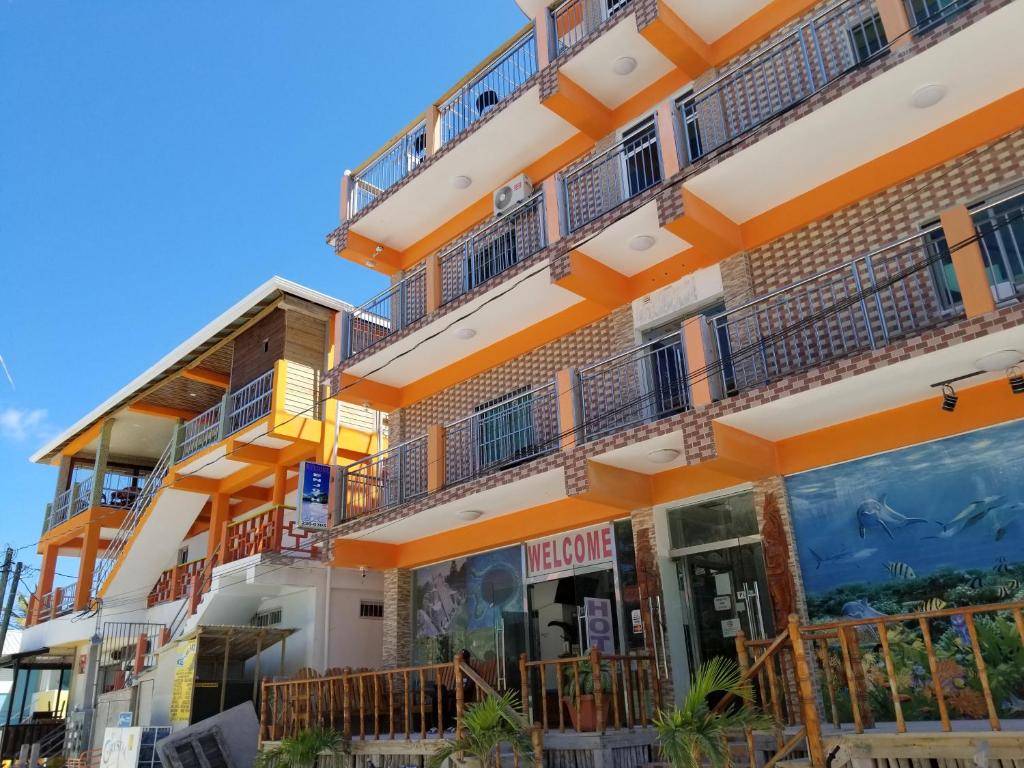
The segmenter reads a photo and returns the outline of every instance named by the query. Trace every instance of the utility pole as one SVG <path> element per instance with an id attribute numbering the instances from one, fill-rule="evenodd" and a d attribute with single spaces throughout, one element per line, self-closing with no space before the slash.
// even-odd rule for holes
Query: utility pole
<path id="1" fill-rule="evenodd" d="M 13 583 L 7 597 L 2 619 L 0 619 L 0 652 L 2 652 L 3 644 L 7 634 L 16 597 L 20 580 L 23 564 L 19 561 L 15 567 Z M 6 571 L 3 578 L 6 580 Z"/>
<path id="2" fill-rule="evenodd" d="M 11 547 L 7 547 L 0 576 L 0 601 L 2 601 L 6 593 L 14 551 Z M 2 654 L 3 642 L 6 635 L 6 625 L 5 623 L 0 640 L 0 654 Z M 17 589 L 17 580 L 12 591 L 16 593 Z"/>

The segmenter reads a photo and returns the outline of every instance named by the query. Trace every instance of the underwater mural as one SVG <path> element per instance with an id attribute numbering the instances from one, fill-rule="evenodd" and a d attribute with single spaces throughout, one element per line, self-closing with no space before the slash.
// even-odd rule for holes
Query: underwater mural
<path id="1" fill-rule="evenodd" d="M 847 619 L 867 619 L 912 612 L 1020 601 L 1024 595 L 1024 424 L 1019 421 L 786 477 L 798 558 L 812 623 Z M 962 614 L 930 620 L 940 680 L 953 716 L 971 719 L 987 715 L 968 631 Z M 981 614 L 975 621 L 996 704 L 1002 716 L 1024 716 L 1024 649 L 1010 611 Z M 908 719 L 932 719 L 937 713 L 922 633 L 916 624 L 894 623 L 887 626 L 903 700 L 902 707 Z M 887 680 L 874 626 L 859 630 L 867 682 L 877 694 L 878 717 L 892 717 Z"/>

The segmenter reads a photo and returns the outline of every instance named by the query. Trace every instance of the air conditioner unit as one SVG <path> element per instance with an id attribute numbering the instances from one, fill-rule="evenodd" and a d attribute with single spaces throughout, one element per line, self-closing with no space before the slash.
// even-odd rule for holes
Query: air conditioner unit
<path id="1" fill-rule="evenodd" d="M 493 196 L 493 208 L 495 216 L 500 216 L 514 209 L 533 194 L 533 186 L 529 178 L 525 174 L 521 174 L 494 191 Z"/>

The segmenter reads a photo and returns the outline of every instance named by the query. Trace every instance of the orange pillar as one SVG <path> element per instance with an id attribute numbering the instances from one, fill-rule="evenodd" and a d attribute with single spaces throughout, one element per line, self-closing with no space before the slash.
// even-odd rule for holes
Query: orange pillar
<path id="1" fill-rule="evenodd" d="M 84 531 L 76 590 L 75 605 L 75 610 L 84 610 L 89 607 L 91 600 L 92 583 L 96 560 L 98 556 L 100 537 L 100 526 L 98 522 L 90 522 L 86 526 Z"/>
<path id="2" fill-rule="evenodd" d="M 543 200 L 545 223 L 545 235 L 549 245 L 561 240 L 561 218 L 560 205 L 559 182 L 556 175 L 551 175 L 542 182 Z"/>
<path id="3" fill-rule="evenodd" d="M 37 602 L 46 594 L 52 591 L 56 565 L 56 561 L 59 553 L 59 547 L 55 544 L 50 544 L 45 547 L 42 560 L 36 592 Z"/>
<path id="4" fill-rule="evenodd" d="M 904 0 L 875 0 L 886 38 L 892 48 L 899 48 L 907 45 L 911 42 L 910 29 L 910 22 L 908 17 Z"/>
<path id="5" fill-rule="evenodd" d="M 560 433 L 560 446 L 562 450 L 569 450 L 576 446 L 576 432 L 577 428 L 576 417 L 576 370 L 569 368 L 557 370 L 555 383 Z"/>
<path id="6" fill-rule="evenodd" d="M 976 231 L 970 215 L 965 205 L 943 211 L 940 215 L 940 222 L 949 248 L 966 315 L 969 319 L 995 310 L 995 305 L 981 250 L 976 238 Z"/>
<path id="7" fill-rule="evenodd" d="M 552 48 L 553 22 L 550 11 L 545 7 L 539 10 L 534 20 L 535 37 L 537 57 L 537 70 L 541 71 L 551 63 L 552 57 Z"/>
<path id="8" fill-rule="evenodd" d="M 664 178 L 670 178 L 680 171 L 683 164 L 680 157 L 679 144 L 676 128 L 677 121 L 675 116 L 676 108 L 674 100 L 662 101 L 657 107 L 655 117 L 659 148 Z"/>
<path id="9" fill-rule="evenodd" d="M 426 311 L 427 315 L 433 314 L 440 308 L 442 300 L 442 294 L 441 271 L 438 254 L 434 253 L 427 257 L 425 261 L 426 305 Z"/>
<path id="10" fill-rule="evenodd" d="M 692 408 L 710 404 L 712 400 L 708 364 L 708 357 L 704 341 L 703 326 L 705 320 L 703 316 L 697 315 L 684 321 L 682 331 L 687 374 Z"/>
<path id="11" fill-rule="evenodd" d="M 433 493 L 442 489 L 445 484 L 445 430 L 443 426 L 435 424 L 428 426 L 427 434 L 427 468 L 428 472 L 427 487 L 428 493 Z"/>
<path id="12" fill-rule="evenodd" d="M 426 149 L 427 156 L 431 156 L 437 153 L 441 147 L 441 127 L 440 114 L 436 105 L 431 105 L 427 110 L 424 116 L 425 123 Z"/>
<path id="13" fill-rule="evenodd" d="M 207 553 L 207 562 L 210 562 L 218 546 L 224 546 L 225 542 L 224 535 L 227 524 L 230 520 L 230 495 L 222 493 L 214 493 L 211 502 L 211 507 Z"/>

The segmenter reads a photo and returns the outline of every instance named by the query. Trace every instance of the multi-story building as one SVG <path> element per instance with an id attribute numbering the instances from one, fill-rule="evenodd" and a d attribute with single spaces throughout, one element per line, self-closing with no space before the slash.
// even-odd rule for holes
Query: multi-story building
<path id="1" fill-rule="evenodd" d="M 1023 448 L 1024 264 L 1024 3 L 1001 0 L 565 0 L 518 0 L 530 22 L 341 182 L 341 224 L 327 239 L 339 257 L 392 277 L 389 289 L 344 315 L 340 361 L 331 372 L 333 397 L 388 413 L 388 448 L 346 467 L 343 517 L 333 530 L 333 562 L 383 575 L 384 671 L 330 678 L 346 691 L 345 707 L 320 709 L 322 721 L 399 737 L 449 723 L 465 702 L 445 703 L 454 675 L 471 674 L 477 687 L 516 690 L 525 716 L 545 730 L 545 750 L 612 749 L 621 767 L 651 759 L 640 735 L 654 708 L 680 698 L 701 661 L 727 655 L 754 667 L 763 703 L 786 724 L 785 737 L 750 747 L 766 756 L 804 750 L 818 766 L 840 723 L 893 722 L 1013 717 L 1024 697 L 1024 680 L 996 647 L 1019 648 L 1024 498 Z M 316 699 L 312 683 L 270 684 L 263 704 L 264 737 L 272 740 L 297 727 L 285 702 Z M 602 742 L 581 741 L 586 716 L 580 675 L 590 680 Z"/>
<path id="2" fill-rule="evenodd" d="M 4 756 L 17 755 L 19 727 L 27 731 L 40 722 L 32 711 L 49 711 L 52 728 L 45 744 L 59 748 L 65 718 L 67 751 L 73 755 L 102 743 L 103 729 L 130 711 L 132 725 L 163 726 L 187 724 L 256 696 L 261 677 L 289 675 L 336 660 L 339 666 L 367 666 L 382 662 L 381 575 L 330 566 L 328 544 L 321 533 L 296 520 L 296 490 L 302 461 L 341 465 L 377 452 L 386 442 L 381 415 L 364 407 L 341 404 L 322 389 L 323 375 L 334 363 L 340 316 L 350 305 L 280 278 L 272 278 L 225 312 L 38 451 L 33 460 L 58 467 L 54 499 L 48 504 L 38 547 L 42 562 L 37 591 L 30 599 L 13 697 L 23 702 L 5 732 Z M 71 569 L 78 580 L 55 587 L 55 573 Z M 53 681 L 28 676 L 29 669 L 50 669 Z M 57 704 L 24 706 L 47 696 Z"/>

